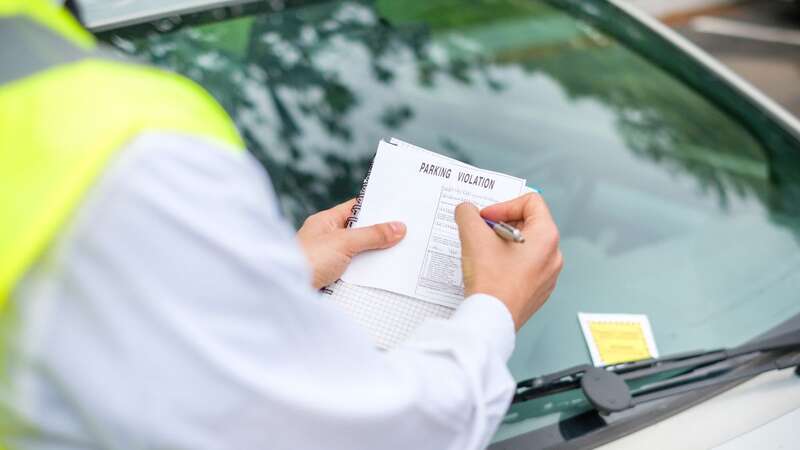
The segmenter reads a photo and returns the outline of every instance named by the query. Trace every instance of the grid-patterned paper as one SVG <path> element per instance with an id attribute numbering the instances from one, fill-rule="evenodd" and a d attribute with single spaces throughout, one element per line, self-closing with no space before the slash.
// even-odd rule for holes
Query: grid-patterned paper
<path id="1" fill-rule="evenodd" d="M 349 284 L 339 280 L 332 286 L 323 290 L 325 294 L 330 295 L 332 300 L 342 307 L 356 322 L 363 326 L 374 340 L 378 348 L 389 349 L 405 340 L 426 318 L 449 318 L 454 312 L 453 308 L 424 301 L 380 289 L 365 287 Z"/>

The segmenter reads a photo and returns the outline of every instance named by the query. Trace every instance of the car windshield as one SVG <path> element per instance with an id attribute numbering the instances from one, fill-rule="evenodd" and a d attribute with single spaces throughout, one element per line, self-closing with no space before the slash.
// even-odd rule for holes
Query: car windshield
<path id="1" fill-rule="evenodd" d="M 787 141 L 776 151 L 749 126 L 710 101 L 714 84 L 705 91 L 692 88 L 672 75 L 665 64 L 656 65 L 584 19 L 560 9 L 557 2 L 505 0 L 413 2 L 382 0 L 306 3 L 295 7 L 279 1 L 229 8 L 101 33 L 101 37 L 123 52 L 190 77 L 212 93 L 236 121 L 248 147 L 269 172 L 286 216 L 297 225 L 309 214 L 356 195 L 379 138 L 393 136 L 478 166 L 519 176 L 541 189 L 560 229 L 565 265 L 558 285 L 550 300 L 520 332 L 509 368 L 518 380 L 591 361 L 577 321 L 577 312 L 647 314 L 661 354 L 741 344 L 800 311 L 800 216 L 780 200 L 797 195 L 800 167 L 785 155 L 798 152 L 797 142 Z M 581 393 L 573 392 L 512 407 L 495 439 L 500 440 L 560 422 L 589 408 Z"/>

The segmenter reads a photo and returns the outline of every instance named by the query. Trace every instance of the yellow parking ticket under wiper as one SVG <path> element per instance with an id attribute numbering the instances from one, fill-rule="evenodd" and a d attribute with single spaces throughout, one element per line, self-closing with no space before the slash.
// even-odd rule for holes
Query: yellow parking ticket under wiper
<path id="1" fill-rule="evenodd" d="M 636 314 L 608 314 L 578 313 L 578 319 L 594 365 L 599 366 L 604 366 L 658 357 L 658 353 L 650 323 L 646 315 Z"/>

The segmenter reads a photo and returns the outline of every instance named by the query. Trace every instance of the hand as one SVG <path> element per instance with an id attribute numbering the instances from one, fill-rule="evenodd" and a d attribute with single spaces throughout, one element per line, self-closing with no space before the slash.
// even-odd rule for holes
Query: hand
<path id="1" fill-rule="evenodd" d="M 352 199 L 327 210 L 322 211 L 308 217 L 297 233 L 297 237 L 313 271 L 312 285 L 316 290 L 335 282 L 343 273 L 355 255 L 368 250 L 388 248 L 396 244 L 405 236 L 406 228 L 402 222 L 392 222 L 373 225 L 368 227 L 347 229 L 345 223 L 356 200 Z"/>
<path id="2" fill-rule="evenodd" d="M 546 205 L 540 195 L 531 193 L 509 201 L 490 206 L 479 212 L 473 204 L 463 203 L 456 208 L 455 218 L 458 225 L 462 252 L 462 265 L 466 295 L 481 293 L 492 295 L 504 303 L 511 313 L 517 330 L 536 312 L 547 299 L 555 287 L 563 262 L 559 246 L 559 234 Z M 482 218 L 498 222 L 505 222 L 521 230 L 525 237 L 525 243 L 515 243 L 500 239 Z"/>

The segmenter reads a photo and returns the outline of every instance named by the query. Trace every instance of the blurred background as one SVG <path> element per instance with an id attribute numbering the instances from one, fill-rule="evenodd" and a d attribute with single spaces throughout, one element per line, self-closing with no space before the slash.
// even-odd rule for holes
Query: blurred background
<path id="1" fill-rule="evenodd" d="M 688 38 L 778 102 L 796 116 L 800 117 L 800 0 L 627 0 L 632 4 L 656 17 Z"/>

